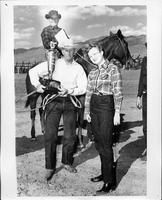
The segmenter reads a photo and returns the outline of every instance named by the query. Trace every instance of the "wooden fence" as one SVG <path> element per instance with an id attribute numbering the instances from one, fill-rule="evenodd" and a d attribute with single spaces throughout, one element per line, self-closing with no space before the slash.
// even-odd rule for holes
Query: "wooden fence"
<path id="1" fill-rule="evenodd" d="M 14 66 L 14 73 L 22 74 L 23 73 L 27 73 L 29 69 L 40 63 L 41 62 L 34 61 L 36 62 L 30 63 L 32 62 L 24 62 L 24 61 L 20 63 L 16 62 Z"/>
<path id="2" fill-rule="evenodd" d="M 22 74 L 23 73 L 27 73 L 29 69 L 42 62 L 43 61 L 38 62 L 36 61 L 32 63 L 30 62 L 24 62 L 24 61 L 20 63 L 16 62 L 14 68 L 14 73 Z M 120 68 L 127 69 L 138 69 L 142 66 L 141 65 L 143 58 L 139 56 L 135 59 L 135 61 L 134 66 L 131 68 L 129 67 L 131 66 L 122 66 L 120 62 L 116 60 L 114 60 L 114 64 L 115 64 Z"/>

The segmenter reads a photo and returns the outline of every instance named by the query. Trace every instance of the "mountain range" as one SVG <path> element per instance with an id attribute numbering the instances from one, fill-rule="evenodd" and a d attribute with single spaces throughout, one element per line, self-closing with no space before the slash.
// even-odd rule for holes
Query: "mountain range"
<path id="1" fill-rule="evenodd" d="M 45 60 L 45 54 L 43 46 L 39 46 L 41 47 L 35 47 L 28 49 L 22 48 L 14 49 L 14 61 L 15 63 L 28 62 L 32 62 L 30 63 L 36 62 L 40 62 Z M 140 55 L 140 57 L 144 57 L 146 54 L 146 49 L 144 45 L 144 44 L 146 41 L 146 35 L 141 35 L 139 36 L 131 36 L 125 37 L 125 38 L 128 43 L 128 47 L 133 58 L 135 58 Z M 93 38 L 79 43 L 80 46 L 84 45 L 86 43 L 94 41 L 97 41 L 105 37 L 106 36 L 100 36 L 102 37 Z"/>

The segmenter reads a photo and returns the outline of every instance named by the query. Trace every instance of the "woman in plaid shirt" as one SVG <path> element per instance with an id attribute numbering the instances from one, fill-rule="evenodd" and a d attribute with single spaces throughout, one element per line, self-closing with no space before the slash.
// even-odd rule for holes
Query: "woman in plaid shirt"
<path id="1" fill-rule="evenodd" d="M 87 121 L 91 122 L 92 130 L 94 136 L 96 148 L 99 153 L 101 161 L 101 175 L 90 179 L 92 182 L 96 182 L 103 181 L 104 183 L 102 189 L 96 191 L 100 193 L 102 192 L 107 193 L 111 190 L 115 189 L 116 185 L 116 180 L 115 173 L 113 167 L 113 158 L 112 139 L 113 129 L 114 125 L 120 124 L 120 111 L 123 98 L 122 91 L 122 83 L 121 74 L 117 66 L 110 62 L 104 58 L 104 53 L 100 45 L 96 44 L 90 44 L 88 50 L 88 55 L 91 61 L 96 64 L 96 68 L 90 72 L 88 78 L 88 82 L 85 103 L 85 112 L 84 114 Z"/>

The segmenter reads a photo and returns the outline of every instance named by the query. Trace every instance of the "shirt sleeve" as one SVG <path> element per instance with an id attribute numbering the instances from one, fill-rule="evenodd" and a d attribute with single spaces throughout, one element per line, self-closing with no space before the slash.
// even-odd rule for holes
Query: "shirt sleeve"
<path id="1" fill-rule="evenodd" d="M 40 84 L 39 79 L 40 77 L 44 77 L 43 76 L 48 74 L 48 71 L 47 62 L 42 62 L 44 63 L 41 63 L 37 65 L 29 70 L 29 74 L 30 80 L 32 85 L 37 88 L 38 85 Z"/>
<path id="2" fill-rule="evenodd" d="M 114 69 L 112 71 L 112 89 L 114 97 L 115 108 L 116 109 L 114 110 L 119 112 L 121 110 L 121 106 L 123 98 L 122 89 L 122 78 L 121 73 L 117 66 L 114 66 Z"/>
<path id="3" fill-rule="evenodd" d="M 44 28 L 41 34 L 42 42 L 45 49 L 50 49 L 50 45 L 51 37 L 49 30 L 46 28 Z"/>
<path id="4" fill-rule="evenodd" d="M 138 87 L 138 92 L 137 96 L 140 97 L 142 96 L 144 88 L 143 82 L 144 74 L 144 68 L 146 64 L 146 57 L 144 57 L 143 62 L 142 60 L 140 75 Z"/>
<path id="5" fill-rule="evenodd" d="M 85 116 L 90 113 L 90 100 L 93 92 L 93 88 L 91 82 L 91 72 L 88 77 L 87 87 L 86 91 L 85 102 L 85 107 L 84 116 Z"/>
<path id="6" fill-rule="evenodd" d="M 79 68 L 78 73 L 76 81 L 77 85 L 76 89 L 75 87 L 71 95 L 81 95 L 86 93 L 87 82 L 87 78 L 85 73 L 82 67 L 80 65 L 78 66 Z"/>

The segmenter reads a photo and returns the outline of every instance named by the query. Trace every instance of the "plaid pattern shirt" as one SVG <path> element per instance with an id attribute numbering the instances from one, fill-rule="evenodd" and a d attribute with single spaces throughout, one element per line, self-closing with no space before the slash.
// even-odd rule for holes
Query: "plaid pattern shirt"
<path id="1" fill-rule="evenodd" d="M 51 41 L 56 42 L 56 40 L 55 35 L 62 29 L 57 26 L 54 26 L 54 27 L 50 25 L 46 27 L 45 27 L 42 32 L 41 35 L 42 40 L 44 48 L 48 50 L 49 48 L 50 50 L 50 43 Z"/>
<path id="2" fill-rule="evenodd" d="M 120 111 L 123 98 L 122 89 L 122 81 L 121 74 L 117 66 L 107 60 L 106 60 L 104 64 L 102 65 L 100 69 L 98 68 L 91 71 L 88 77 L 87 92 L 86 91 L 85 106 L 85 114 L 89 114 L 90 112 L 90 101 L 92 94 L 107 95 L 113 95 L 114 97 L 115 109 L 116 111 Z"/>

